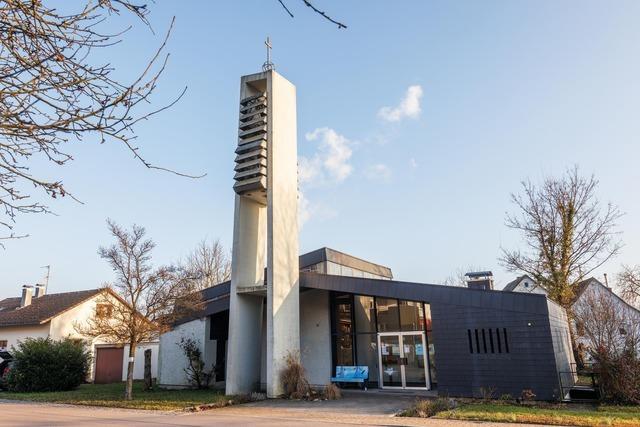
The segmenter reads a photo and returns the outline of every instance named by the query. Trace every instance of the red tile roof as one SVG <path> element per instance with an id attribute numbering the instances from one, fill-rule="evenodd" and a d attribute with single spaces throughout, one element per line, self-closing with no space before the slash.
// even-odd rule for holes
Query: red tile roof
<path id="1" fill-rule="evenodd" d="M 20 304 L 21 298 L 7 298 L 0 301 L 0 327 L 36 325 L 45 323 L 54 317 L 70 309 L 104 291 L 104 289 L 92 289 L 88 290 L 53 294 L 46 294 L 40 297 L 32 299 L 32 303 L 28 306 L 20 308 Z"/>

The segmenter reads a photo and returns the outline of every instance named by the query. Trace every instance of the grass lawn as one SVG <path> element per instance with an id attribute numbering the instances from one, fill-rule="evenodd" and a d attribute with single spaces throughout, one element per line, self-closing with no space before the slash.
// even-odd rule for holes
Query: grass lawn
<path id="1" fill-rule="evenodd" d="M 88 384 L 81 385 L 77 390 L 58 392 L 47 392 L 25 393 L 0 392 L 0 399 L 24 400 L 40 402 L 62 403 L 82 405 L 129 408 L 134 409 L 176 410 L 198 405 L 220 403 L 221 405 L 230 398 L 221 393 L 211 390 L 165 390 L 143 391 L 143 382 L 134 382 L 133 401 L 127 401 L 123 399 L 125 384 L 121 383 L 100 385 Z"/>
<path id="2" fill-rule="evenodd" d="M 598 426 L 640 426 L 640 406 L 601 406 L 597 407 L 564 405 L 555 405 L 547 407 L 533 407 L 495 403 L 473 403 L 464 405 L 452 410 L 439 412 L 435 418 L 501 422 L 533 423 L 553 425 L 583 426 L 587 427 Z"/>

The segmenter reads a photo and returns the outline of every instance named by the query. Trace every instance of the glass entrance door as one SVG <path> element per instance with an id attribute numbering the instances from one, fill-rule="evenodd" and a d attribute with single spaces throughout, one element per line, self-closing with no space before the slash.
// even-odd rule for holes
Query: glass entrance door
<path id="1" fill-rule="evenodd" d="M 400 336 L 396 335 L 383 335 L 379 337 L 380 342 L 379 346 L 380 350 L 380 360 L 381 366 L 380 370 L 382 379 L 382 387 L 403 387 L 401 366 Z"/>
<path id="2" fill-rule="evenodd" d="M 380 370 L 382 379 L 380 388 L 399 388 L 408 389 L 413 388 L 428 389 L 430 384 L 428 376 L 425 339 L 425 334 L 421 332 L 404 332 L 400 333 L 379 333 Z"/>

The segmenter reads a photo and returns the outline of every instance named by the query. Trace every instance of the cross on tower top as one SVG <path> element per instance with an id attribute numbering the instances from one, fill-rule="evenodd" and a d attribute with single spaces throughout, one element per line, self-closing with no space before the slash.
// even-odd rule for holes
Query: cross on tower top
<path id="1" fill-rule="evenodd" d="M 267 53 L 267 58 L 266 62 L 262 65 L 263 71 L 267 71 L 275 69 L 275 65 L 271 61 L 271 53 L 272 45 L 270 39 L 271 38 L 267 36 L 266 40 L 264 43 L 266 47 Z"/>

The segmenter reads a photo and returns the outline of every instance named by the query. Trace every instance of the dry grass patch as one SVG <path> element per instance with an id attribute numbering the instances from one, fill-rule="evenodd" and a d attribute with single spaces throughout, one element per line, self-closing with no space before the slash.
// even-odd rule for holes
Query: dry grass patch
<path id="1" fill-rule="evenodd" d="M 329 400 L 337 400 L 341 399 L 342 396 L 341 391 L 339 387 L 332 383 L 328 383 L 325 387 L 322 394 L 324 399 Z"/>

